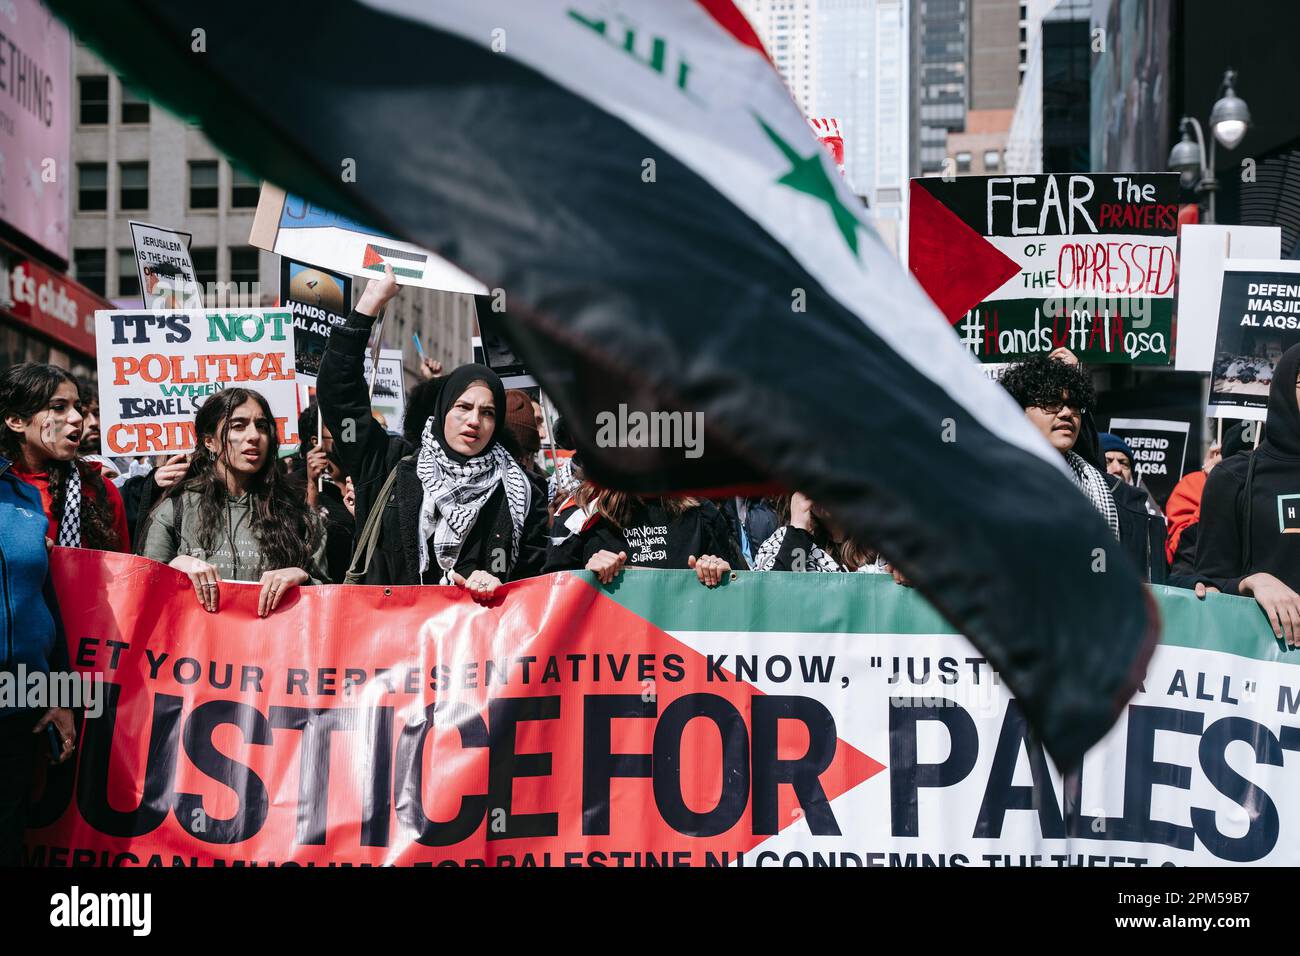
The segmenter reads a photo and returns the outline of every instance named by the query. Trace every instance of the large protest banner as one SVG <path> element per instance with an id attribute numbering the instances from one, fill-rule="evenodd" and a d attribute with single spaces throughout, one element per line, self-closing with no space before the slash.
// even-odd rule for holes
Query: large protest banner
<path id="1" fill-rule="evenodd" d="M 1188 422 L 1148 419 L 1113 418 L 1107 430 L 1125 440 L 1134 451 L 1133 469 L 1150 491 L 1162 508 L 1173 489 L 1183 475 L 1190 426 Z"/>
<path id="2" fill-rule="evenodd" d="M 1067 347 L 1086 362 L 1166 365 L 1171 361 L 1178 197 L 1177 174 L 1062 174 L 1027 176 L 975 176 L 918 178 L 910 181 L 909 268 L 958 333 L 966 347 L 982 362 L 1009 362 Z"/>
<path id="3" fill-rule="evenodd" d="M 352 280 L 350 276 L 282 257 L 280 273 L 280 301 L 293 315 L 295 354 L 295 368 L 300 379 L 305 377 L 313 385 L 332 329 L 345 323 L 352 306 Z"/>
<path id="4" fill-rule="evenodd" d="M 1300 341 L 1300 262 L 1289 260 L 1260 260 L 1238 259 L 1225 262 L 1207 412 L 1209 416 L 1263 421 L 1266 417 L 1269 392 L 1276 363 L 1287 349 Z"/>
<path id="5" fill-rule="evenodd" d="M 392 265 L 396 280 L 401 284 L 464 293 L 487 294 L 487 287 L 446 260 L 413 244 L 402 241 L 264 183 L 248 244 L 291 258 L 348 274 L 370 278 L 384 274 L 385 263 Z"/>
<path id="6" fill-rule="evenodd" d="M 229 311 L 105 310 L 96 312 L 96 348 L 104 454 L 119 456 L 170 454 L 194 450 L 194 420 L 196 411 L 212 394 L 234 385 L 258 391 L 266 398 L 275 417 L 281 443 L 297 444 L 298 401 L 295 383 L 293 317 L 287 309 L 256 309 Z"/>
<path id="7" fill-rule="evenodd" d="M 142 558 L 59 548 L 52 564 L 75 668 L 106 679 L 100 714 L 84 721 L 74 765 L 55 769 L 34 809 L 26 859 L 42 865 L 341 865 L 443 863 L 451 865 L 1086 866 L 1300 862 L 1300 787 L 1291 753 L 1300 750 L 1300 653 L 1280 650 L 1253 601 L 1156 588 L 1166 629 L 1144 683 L 1112 730 L 1070 778 L 1062 780 L 986 661 L 914 592 L 876 575 L 742 573 L 710 592 L 688 572 L 630 571 L 605 589 L 585 574 L 557 574 L 506 585 L 498 601 L 482 607 L 457 588 L 308 586 L 266 619 L 256 617 L 257 587 L 222 583 L 219 613 L 202 611 L 182 574 Z"/>

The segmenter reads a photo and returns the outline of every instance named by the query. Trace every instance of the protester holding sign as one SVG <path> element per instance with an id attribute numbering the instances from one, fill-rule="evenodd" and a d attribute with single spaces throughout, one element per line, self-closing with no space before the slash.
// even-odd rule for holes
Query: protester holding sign
<path id="1" fill-rule="evenodd" d="M 99 463 L 77 459 L 83 426 L 78 381 L 66 370 L 47 364 L 23 363 L 0 372 L 0 454 L 11 461 L 13 474 L 37 488 L 48 523 L 47 535 L 59 546 L 130 552 L 128 527 L 120 493 L 111 483 L 104 481 Z"/>
<path id="2" fill-rule="evenodd" d="M 1202 501 L 1195 573 L 1203 582 L 1227 593 L 1254 597 L 1264 611 L 1276 636 L 1292 647 L 1300 645 L 1300 519 L 1300 348 L 1300 343 L 1289 347 L 1277 362 L 1269 393 L 1264 439 L 1253 454 L 1225 457 L 1208 476 Z"/>
<path id="3" fill-rule="evenodd" d="M 385 431 L 373 421 L 363 361 L 374 318 L 399 291 L 390 266 L 383 279 L 371 280 L 345 325 L 332 332 L 321 366 L 316 390 L 326 426 L 335 437 L 335 448 L 355 486 L 357 526 L 362 527 L 349 579 L 368 584 L 454 584 L 468 589 L 476 600 L 490 600 L 502 582 L 538 574 L 545 559 L 547 505 L 512 456 L 513 439 L 505 425 L 506 393 L 498 376 L 485 366 L 465 364 L 445 377 L 417 385 L 421 402 L 433 397 L 433 408 L 420 425 L 419 445 Z M 417 403 L 407 408 L 406 435 L 413 435 Z"/>
<path id="4" fill-rule="evenodd" d="M 200 603 L 211 613 L 219 609 L 219 580 L 258 580 L 261 585 L 258 608 L 260 617 L 270 614 L 297 585 L 322 582 L 325 535 L 319 519 L 307 506 L 278 464 L 278 437 L 271 408 L 265 397 L 250 389 L 232 388 L 220 391 L 201 405 L 194 422 L 198 440 L 185 480 L 172 487 L 153 512 L 146 533 L 143 555 L 182 571 L 190 578 Z"/>
<path id="5" fill-rule="evenodd" d="M 840 528 L 833 518 L 806 496 L 797 492 L 778 501 L 777 514 L 781 524 L 759 548 L 754 561 L 754 571 L 850 572 L 887 573 L 885 564 L 876 553 L 859 545 Z"/>
<path id="6" fill-rule="evenodd" d="M 330 582 L 339 583 L 344 580 L 352 555 L 356 523 L 344 499 L 345 479 L 342 464 L 335 450 L 333 437 L 326 428 L 323 435 L 317 436 L 318 414 L 317 404 L 313 401 L 300 415 L 298 425 L 300 443 L 297 455 L 299 467 L 290 475 L 309 507 L 320 516 L 326 531 L 325 570 Z"/>

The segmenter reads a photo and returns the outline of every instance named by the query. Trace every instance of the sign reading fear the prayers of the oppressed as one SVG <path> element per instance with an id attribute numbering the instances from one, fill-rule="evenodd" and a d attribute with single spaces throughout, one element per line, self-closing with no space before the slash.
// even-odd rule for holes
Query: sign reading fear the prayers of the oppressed
<path id="1" fill-rule="evenodd" d="M 210 396 L 228 387 L 242 387 L 262 393 L 270 405 L 282 444 L 296 444 L 298 407 L 295 380 L 292 314 L 286 308 L 228 311 L 177 311 L 155 310 L 100 311 L 96 313 L 97 362 L 104 453 L 113 456 L 140 456 L 193 451 L 195 443 L 194 414 Z"/>
<path id="2" fill-rule="evenodd" d="M 1063 174 L 1028 176 L 964 176 L 949 180 L 935 176 L 911 181 L 909 267 L 971 352 L 981 362 L 1012 362 L 1065 347 L 1090 363 L 1166 365 L 1171 361 L 1178 197 L 1177 174 Z"/>

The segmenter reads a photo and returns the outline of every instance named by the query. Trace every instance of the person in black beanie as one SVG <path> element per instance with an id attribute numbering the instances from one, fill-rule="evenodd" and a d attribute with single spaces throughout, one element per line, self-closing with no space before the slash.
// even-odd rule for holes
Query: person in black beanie
<path id="1" fill-rule="evenodd" d="M 389 434 L 373 420 L 363 364 L 373 320 L 399 290 L 390 266 L 382 279 L 371 280 L 345 324 L 333 330 L 321 363 L 316 392 L 325 424 L 334 438 L 334 448 L 355 488 L 355 521 L 359 530 L 354 565 L 362 584 L 453 584 L 467 589 L 476 600 L 489 601 L 504 581 L 535 575 L 545 562 L 547 506 L 516 461 L 518 449 L 505 422 L 506 396 L 499 377 L 484 365 L 467 365 L 417 386 L 415 398 L 433 413 L 413 421 L 414 406 L 409 403 L 404 435 Z M 381 508 L 373 552 L 365 557 L 366 530 L 372 510 Z"/>
<path id="2" fill-rule="evenodd" d="M 1252 454 L 1227 457 L 1209 474 L 1203 497 L 1196 554 L 1197 582 L 1226 593 L 1253 597 L 1262 608 L 1276 636 L 1292 648 L 1300 644 L 1300 530 L 1300 343 L 1289 348 L 1277 362 L 1270 388 L 1263 441 Z"/>

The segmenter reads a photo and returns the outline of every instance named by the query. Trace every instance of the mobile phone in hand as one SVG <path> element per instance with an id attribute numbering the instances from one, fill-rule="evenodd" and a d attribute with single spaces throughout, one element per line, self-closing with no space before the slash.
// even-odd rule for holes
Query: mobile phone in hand
<path id="1" fill-rule="evenodd" d="M 45 725 L 45 735 L 51 760 L 55 762 L 59 761 L 62 755 L 63 748 L 62 737 L 57 727 L 52 723 Z"/>

